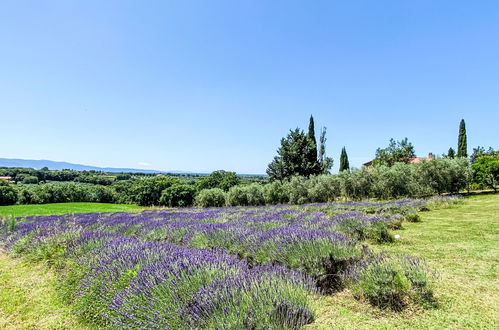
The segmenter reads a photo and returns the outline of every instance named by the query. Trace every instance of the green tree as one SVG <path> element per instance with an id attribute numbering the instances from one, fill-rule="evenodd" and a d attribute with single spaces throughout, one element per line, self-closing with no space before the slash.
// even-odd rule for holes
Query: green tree
<path id="1" fill-rule="evenodd" d="M 0 179 L 0 205 L 8 205 L 15 204 L 17 201 L 17 193 L 13 186 L 6 182 Z"/>
<path id="2" fill-rule="evenodd" d="M 131 196 L 133 201 L 139 205 L 144 206 L 159 205 L 162 192 L 166 189 L 170 187 L 175 184 L 181 184 L 180 180 L 176 178 L 164 176 L 155 177 L 142 178 L 134 182 L 133 186 L 130 189 Z"/>
<path id="3" fill-rule="evenodd" d="M 465 123 L 464 119 L 462 119 L 460 123 L 459 129 L 458 144 L 457 157 L 466 157 L 468 156 L 467 151 L 467 137 Z"/>
<path id="4" fill-rule="evenodd" d="M 339 172 L 347 170 L 348 171 L 350 167 L 349 164 L 348 156 L 345 147 L 343 147 L 341 152 L 340 161 L 340 165 Z"/>
<path id="5" fill-rule="evenodd" d="M 320 137 L 320 143 L 319 150 L 318 161 L 320 165 L 320 173 L 323 174 L 328 174 L 330 169 L 333 165 L 333 159 L 331 158 L 326 156 L 326 150 L 325 143 L 327 139 L 326 136 L 327 127 L 323 127 L 321 128 Z"/>
<path id="6" fill-rule="evenodd" d="M 286 138 L 281 139 L 281 145 L 277 152 L 279 153 L 268 166 L 267 173 L 272 181 L 277 180 L 281 181 L 292 176 L 308 176 L 311 174 L 313 167 L 308 163 L 309 138 L 298 128 L 290 131 Z"/>
<path id="7" fill-rule="evenodd" d="M 288 179 L 293 176 L 301 176 L 308 177 L 311 175 L 317 175 L 323 173 L 327 173 L 331 167 L 333 162 L 331 158 L 325 156 L 325 136 L 326 130 L 324 127 L 321 131 L 319 154 L 317 152 L 317 144 L 315 136 L 313 116 L 310 117 L 308 135 L 298 128 L 291 130 L 286 137 L 281 139 L 281 145 L 277 151 L 278 154 L 268 166 L 267 171 L 271 181 Z"/>
<path id="8" fill-rule="evenodd" d="M 488 148 L 488 150 L 485 150 L 485 148 L 480 146 L 476 147 L 478 148 L 473 148 L 473 152 L 471 156 L 470 157 L 471 162 L 473 163 L 479 158 L 483 156 L 498 157 L 499 157 L 499 150 L 495 150 L 491 147 Z"/>
<path id="9" fill-rule="evenodd" d="M 379 165 L 392 166 L 398 162 L 403 162 L 408 163 L 411 158 L 415 157 L 414 146 L 410 143 L 406 137 L 401 141 L 396 141 L 392 138 L 389 143 L 388 147 L 383 149 L 379 148 L 376 151 L 376 156 L 372 164 L 376 166 Z"/>
<path id="10" fill-rule="evenodd" d="M 451 147 L 450 147 L 446 156 L 448 158 L 455 158 L 455 150 Z"/>
<path id="11" fill-rule="evenodd" d="M 318 157 L 317 148 L 317 142 L 315 136 L 315 130 L 314 119 L 312 115 L 310 117 L 308 129 L 308 135 L 309 143 L 307 153 L 307 159 L 312 171 L 314 171 L 316 166 L 318 171 L 320 170 L 318 169 L 320 165 L 317 158 Z"/>
<path id="12" fill-rule="evenodd" d="M 163 205 L 171 207 L 185 207 L 190 206 L 193 204 L 196 192 L 196 188 L 188 184 L 184 184 L 176 183 L 169 187 L 164 190 L 163 191 L 160 198 L 160 205 Z"/>
<path id="13" fill-rule="evenodd" d="M 195 199 L 195 204 L 202 207 L 220 207 L 225 205 L 225 193 L 222 189 L 218 188 L 213 188 L 211 189 L 206 189 L 199 192 Z"/>
<path id="14" fill-rule="evenodd" d="M 240 183 L 240 179 L 235 172 L 230 172 L 222 170 L 218 170 L 213 172 L 208 176 L 201 178 L 197 184 L 199 190 L 216 188 L 220 188 L 226 192 L 232 187 Z"/>
<path id="15" fill-rule="evenodd" d="M 482 156 L 475 161 L 472 166 L 474 172 L 474 176 L 475 182 L 485 185 L 495 190 L 496 192 L 499 187 L 499 157 Z"/>

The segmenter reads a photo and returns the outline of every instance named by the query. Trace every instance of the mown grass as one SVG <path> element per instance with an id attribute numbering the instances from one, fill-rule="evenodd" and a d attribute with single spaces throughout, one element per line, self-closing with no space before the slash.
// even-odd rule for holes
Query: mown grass
<path id="1" fill-rule="evenodd" d="M 54 274 L 50 271 L 46 265 L 29 263 L 20 258 L 13 258 L 7 255 L 0 250 L 0 329 L 84 329 L 71 311 L 69 307 L 62 304 L 55 289 L 56 281 Z"/>
<path id="2" fill-rule="evenodd" d="M 373 247 L 393 253 L 408 254 L 425 259 L 431 267 L 437 271 L 439 277 L 435 282 L 434 290 L 439 304 L 438 308 L 426 310 L 418 309 L 410 309 L 400 313 L 374 308 L 365 302 L 354 299 L 350 292 L 345 291 L 335 296 L 319 297 L 315 302 L 318 318 L 310 327 L 321 329 L 390 329 L 394 328 L 403 329 L 427 328 L 441 329 L 445 328 L 460 329 L 499 329 L 499 283 L 497 274 L 499 262 L 499 195 L 470 196 L 461 203 L 448 208 L 421 213 L 422 223 L 404 223 L 404 229 L 393 232 L 402 238 L 394 244 Z"/>
<path id="3" fill-rule="evenodd" d="M 100 203 L 57 203 L 47 204 L 25 205 L 0 206 L 0 217 L 5 216 L 11 216 L 18 217 L 25 216 L 66 214 L 77 213 L 88 213 L 111 212 L 120 212 L 139 211 L 143 209 L 142 207 L 135 205 L 120 204 Z"/>

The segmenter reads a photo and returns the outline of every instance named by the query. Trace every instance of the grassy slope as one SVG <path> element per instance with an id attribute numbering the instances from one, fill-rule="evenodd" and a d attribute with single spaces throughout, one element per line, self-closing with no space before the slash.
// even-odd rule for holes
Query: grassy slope
<path id="1" fill-rule="evenodd" d="M 0 216 L 16 216 L 43 215 L 65 214 L 74 213 L 82 213 L 91 212 L 95 213 L 100 212 L 108 212 L 131 211 L 144 209 L 135 205 L 118 204 L 98 203 L 54 203 L 52 204 L 24 205 L 0 206 Z"/>
<path id="2" fill-rule="evenodd" d="M 425 311 L 417 310 L 395 313 L 376 309 L 363 302 L 353 299 L 350 293 L 345 292 L 333 297 L 319 297 L 315 303 L 318 309 L 318 318 L 311 328 L 342 328 L 346 329 L 375 328 L 398 328 L 403 329 L 412 328 L 458 328 L 486 328 L 495 329 L 499 328 L 499 283 L 497 274 L 499 262 L 499 195 L 469 197 L 463 203 L 450 208 L 421 213 L 422 222 L 404 224 L 405 229 L 396 231 L 402 238 L 396 244 L 382 246 L 383 249 L 393 253 L 409 254 L 423 258 L 440 274 L 435 286 L 436 295 L 440 304 L 439 308 Z"/>
<path id="3" fill-rule="evenodd" d="M 81 329 L 78 322 L 72 314 L 69 308 L 60 303 L 55 290 L 55 278 L 45 265 L 40 264 L 36 265 L 24 262 L 22 259 L 15 259 L 5 255 L 0 249 L 0 329 Z"/>

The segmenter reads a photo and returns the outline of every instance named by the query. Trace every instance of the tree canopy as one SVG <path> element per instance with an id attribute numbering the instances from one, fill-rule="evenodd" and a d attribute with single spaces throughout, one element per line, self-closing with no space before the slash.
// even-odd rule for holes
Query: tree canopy
<path id="1" fill-rule="evenodd" d="M 398 162 L 402 162 L 407 163 L 415 156 L 414 146 L 409 142 L 407 137 L 400 141 L 396 141 L 392 138 L 390 139 L 389 146 L 385 148 L 378 148 L 376 151 L 376 156 L 373 162 L 373 165 L 382 165 L 391 166 Z"/>
<path id="2" fill-rule="evenodd" d="M 286 137 L 281 139 L 281 145 L 277 151 L 277 155 L 269 165 L 266 171 L 272 181 L 278 180 L 280 181 L 295 176 L 303 176 L 307 177 L 324 173 L 327 173 L 332 166 L 332 159 L 325 155 L 326 128 L 321 129 L 319 152 L 317 145 L 313 117 L 311 116 L 309 124 L 308 135 L 298 128 L 291 130 Z"/>
<path id="3" fill-rule="evenodd" d="M 340 165 L 339 169 L 340 173 L 342 171 L 348 170 L 347 171 L 350 169 L 348 157 L 345 146 L 344 148 L 343 146 L 341 153 L 340 160 Z"/>
<path id="4" fill-rule="evenodd" d="M 491 188 L 496 192 L 499 187 L 499 157 L 485 156 L 481 156 L 474 162 L 472 166 L 474 173 L 474 177 L 475 181 Z"/>
<path id="5" fill-rule="evenodd" d="M 204 177 L 199 181 L 197 185 L 199 190 L 206 189 L 219 188 L 227 192 L 231 187 L 236 185 L 240 183 L 240 179 L 235 172 L 226 171 L 222 170 L 212 172 L 209 176 Z"/>
<path id="6" fill-rule="evenodd" d="M 471 156 L 470 157 L 471 162 L 473 163 L 479 158 L 483 156 L 498 157 L 499 157 L 499 150 L 494 150 L 494 148 L 490 147 L 486 151 L 484 147 L 478 146 L 477 148 L 473 148 L 473 152 Z"/>
<path id="7" fill-rule="evenodd" d="M 466 157 L 468 156 L 467 149 L 467 139 L 466 128 L 464 119 L 462 119 L 460 123 L 458 140 L 458 144 L 457 157 Z"/>

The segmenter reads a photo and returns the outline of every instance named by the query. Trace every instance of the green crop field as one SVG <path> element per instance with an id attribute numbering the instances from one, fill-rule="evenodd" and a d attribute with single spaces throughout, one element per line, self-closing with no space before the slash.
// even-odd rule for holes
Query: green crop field
<path id="1" fill-rule="evenodd" d="M 61 203 L 45 204 L 23 205 L 0 206 L 0 217 L 5 216 L 15 216 L 15 217 L 35 215 L 53 215 L 60 214 L 83 213 L 115 212 L 125 212 L 142 210 L 144 208 L 135 205 L 100 203 L 86 203 Z"/>
<path id="2" fill-rule="evenodd" d="M 318 296 L 313 303 L 316 311 L 316 320 L 306 327 L 312 329 L 371 329 L 446 328 L 461 329 L 466 328 L 499 329 L 499 285 L 497 276 L 499 249 L 499 195 L 466 197 L 461 203 L 446 208 L 420 213 L 422 222 L 403 224 L 404 229 L 392 231 L 400 236 L 400 240 L 389 244 L 372 245 L 373 249 L 416 256 L 424 259 L 439 274 L 433 285 L 439 307 L 427 309 L 415 307 L 399 312 L 376 308 L 362 300 L 355 299 L 350 291 L 345 290 L 336 295 Z M 28 328 L 47 329 L 82 329 L 87 327 L 72 314 L 70 308 L 60 302 L 56 287 L 56 276 L 46 264 L 31 264 L 23 258 L 14 258 L 0 251 L 0 329 L 24 329 Z M 84 203 L 57 204 L 4 207 L 0 208 L 0 214 L 20 216 L 82 212 L 125 211 L 136 211 L 138 206 Z"/>

